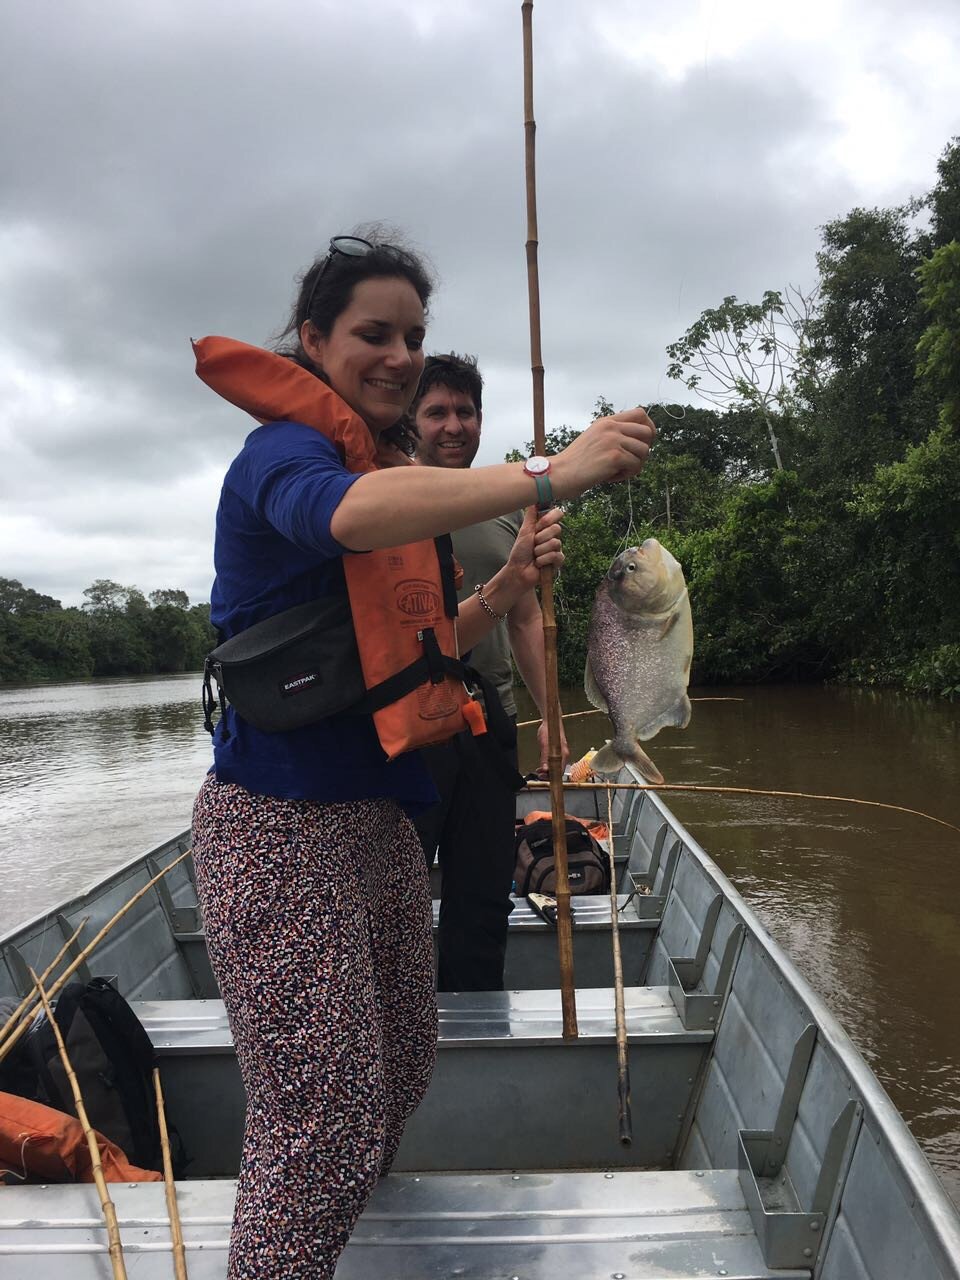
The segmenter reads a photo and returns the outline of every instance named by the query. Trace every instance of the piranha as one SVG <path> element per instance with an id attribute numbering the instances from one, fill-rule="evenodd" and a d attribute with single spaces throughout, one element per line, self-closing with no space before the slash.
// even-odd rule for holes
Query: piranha
<path id="1" fill-rule="evenodd" d="M 649 538 L 639 547 L 629 547 L 615 558 L 598 590 L 591 618 L 584 685 L 587 696 L 594 706 L 610 715 L 615 734 L 591 761 L 591 768 L 598 773 L 616 772 L 624 761 L 633 764 L 646 780 L 657 785 L 665 779 L 637 741 L 651 739 L 663 726 L 686 727 L 691 717 L 691 703 L 686 693 L 693 652 L 693 628 L 687 588 L 680 563 L 655 539 Z"/>

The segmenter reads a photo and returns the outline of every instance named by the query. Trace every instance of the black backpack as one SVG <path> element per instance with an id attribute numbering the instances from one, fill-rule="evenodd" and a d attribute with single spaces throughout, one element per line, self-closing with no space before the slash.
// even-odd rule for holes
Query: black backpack
<path id="1" fill-rule="evenodd" d="M 118 1145 L 135 1165 L 145 1169 L 162 1170 L 162 1157 L 152 1072 L 157 1060 L 149 1037 L 127 1002 L 106 979 L 96 978 L 87 983 L 77 982 L 65 986 L 57 1001 L 53 1014 L 64 1039 L 91 1125 Z M 21 1094 L 71 1115 L 76 1115 L 71 1088 L 61 1061 L 54 1033 L 46 1017 L 40 1016 L 23 1039 L 17 1065 Z M 170 1131 L 175 1175 L 182 1171 L 182 1150 L 178 1137 Z M 32 1067 L 32 1081 L 25 1077 Z"/>
<path id="2" fill-rule="evenodd" d="M 552 895 L 556 893 L 556 877 L 553 847 L 552 819 L 546 818 L 527 824 L 518 824 L 516 831 L 515 891 L 518 896 L 527 896 L 530 892 Z M 610 892 L 610 875 L 608 855 L 594 837 L 577 821 L 567 818 L 566 825 L 569 887 L 571 894 L 600 894 Z"/>

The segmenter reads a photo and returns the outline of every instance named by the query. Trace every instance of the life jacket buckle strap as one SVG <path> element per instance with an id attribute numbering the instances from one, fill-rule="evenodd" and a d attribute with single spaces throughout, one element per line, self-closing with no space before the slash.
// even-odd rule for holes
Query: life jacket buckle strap
<path id="1" fill-rule="evenodd" d="M 436 685 L 442 683 L 446 675 L 446 670 L 443 655 L 436 637 L 433 627 L 417 631 L 417 637 L 423 647 L 423 651 L 427 666 L 428 676 L 431 684 Z"/>

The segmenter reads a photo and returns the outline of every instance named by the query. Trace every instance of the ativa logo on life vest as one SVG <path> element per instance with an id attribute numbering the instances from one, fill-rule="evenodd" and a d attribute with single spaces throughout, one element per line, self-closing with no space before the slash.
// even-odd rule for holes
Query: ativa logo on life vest
<path id="1" fill-rule="evenodd" d="M 405 614 L 411 617 L 420 619 L 435 616 L 439 610 L 440 597 L 430 582 L 414 579 L 401 581 L 396 587 L 397 606 Z"/>

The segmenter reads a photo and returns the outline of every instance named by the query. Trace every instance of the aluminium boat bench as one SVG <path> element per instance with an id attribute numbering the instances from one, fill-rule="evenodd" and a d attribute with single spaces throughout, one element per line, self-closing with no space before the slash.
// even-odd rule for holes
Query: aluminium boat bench
<path id="1" fill-rule="evenodd" d="M 557 990 L 440 994 L 438 1062 L 427 1096 L 408 1125 L 395 1165 L 395 1170 L 558 1169 L 661 1166 L 672 1160 L 683 1132 L 699 1075 L 714 1035 L 713 1029 L 686 1027 L 669 987 L 627 988 L 625 997 L 635 1136 L 632 1148 L 618 1142 L 614 995 L 607 989 L 582 989 L 577 992 L 579 1038 L 563 1040 L 560 994 Z M 230 1031 L 221 1000 L 137 1001 L 133 1005 L 159 1055 L 168 1110 L 185 1141 L 193 1177 L 234 1176 L 239 1166 L 245 1101 Z"/>
<path id="2" fill-rule="evenodd" d="M 588 1280 L 662 1280 L 666 1275 L 682 1280 L 721 1275 L 740 1280 L 809 1280 L 810 1269 L 767 1268 L 735 1170 L 448 1175 L 392 1175 L 379 1183 L 336 1270 L 336 1280 L 435 1280 L 455 1276 L 463 1280 L 554 1280 L 557 1276 Z M 33 1280 L 105 1280 L 111 1274 L 102 1212 L 92 1184 L 48 1188 L 34 1186 L 4 1191 L 0 1205 L 0 1271 L 11 1276 L 29 1273 Z M 224 1280 L 236 1183 L 226 1179 L 178 1183 L 177 1191 L 190 1280 Z M 115 1184 L 109 1189 L 117 1210 L 128 1273 L 142 1280 L 166 1280 L 172 1273 L 169 1223 L 162 1184 Z"/>
<path id="3" fill-rule="evenodd" d="M 516 897 L 508 925 L 504 983 L 506 987 L 540 989 L 557 987 L 560 980 L 556 930 L 541 919 L 528 905 L 525 899 Z M 610 927 L 611 906 L 608 895 L 582 895 L 571 898 L 575 938 L 576 980 L 585 987 L 612 986 L 614 981 Z M 647 900 L 626 892 L 618 897 L 620 936 L 624 981 L 638 984 L 646 966 L 659 918 L 645 913 Z M 206 951 L 205 934 L 199 919 L 173 933 L 197 994 L 213 999 L 219 994 Z M 433 901 L 434 933 L 436 937 L 440 903 Z"/>
<path id="4" fill-rule="evenodd" d="M 535 913 L 524 898 L 513 898 L 514 907 L 508 919 L 503 985 L 508 989 L 553 989 L 560 985 L 559 951 L 556 929 Z M 611 930 L 611 904 L 609 894 L 599 895 L 574 895 L 571 899 L 576 981 L 583 988 L 614 987 Z M 618 896 L 618 917 L 623 975 L 626 985 L 638 984 L 646 967 L 658 920 L 640 917 L 637 907 L 638 898 L 623 894 Z M 435 938 L 437 932 L 440 903 L 433 903 Z"/>

